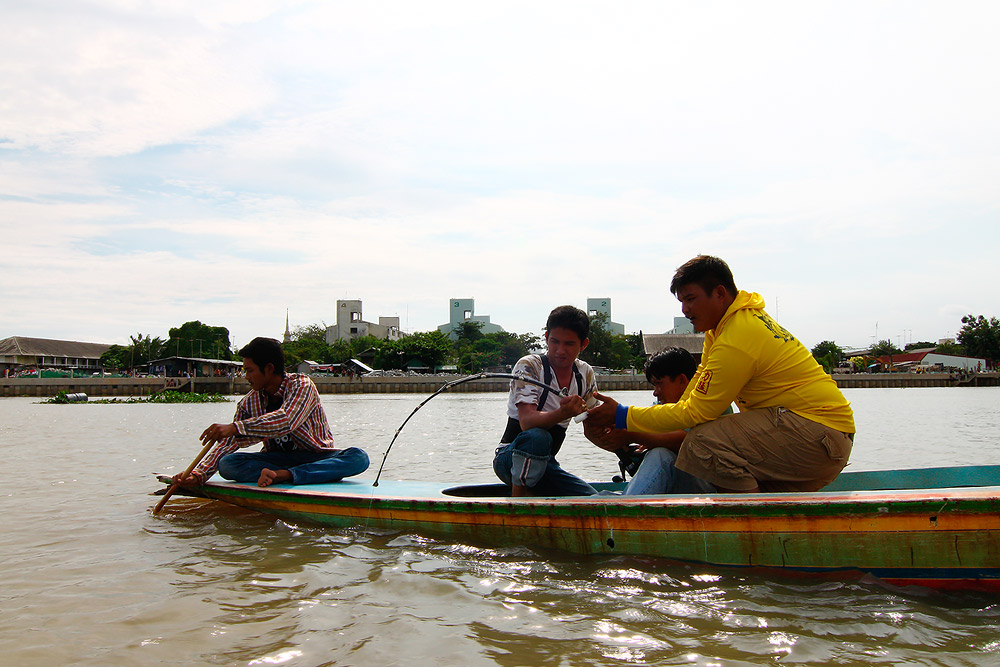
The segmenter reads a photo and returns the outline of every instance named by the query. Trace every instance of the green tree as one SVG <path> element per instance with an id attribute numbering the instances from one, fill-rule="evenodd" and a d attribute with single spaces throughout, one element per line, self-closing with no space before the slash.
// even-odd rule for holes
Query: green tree
<path id="1" fill-rule="evenodd" d="M 987 318 L 981 315 L 975 316 L 970 314 L 961 318 L 963 325 L 957 336 L 957 340 L 963 347 L 969 356 L 982 357 L 992 361 L 1000 360 L 1000 321 L 995 317 Z"/>
<path id="2" fill-rule="evenodd" d="M 291 332 L 291 340 L 296 341 L 310 341 L 326 343 L 326 334 L 327 326 L 323 323 L 295 327 Z"/>
<path id="3" fill-rule="evenodd" d="M 373 346 L 376 352 L 375 361 L 376 366 L 382 369 L 401 369 L 407 364 L 413 361 L 417 361 L 432 369 L 441 365 L 448 359 L 452 349 L 452 342 L 448 336 L 437 330 L 427 332 L 417 332 L 397 340 L 378 340 Z"/>
<path id="4" fill-rule="evenodd" d="M 474 370 L 481 370 L 482 368 L 500 366 L 511 367 L 521 358 L 539 347 L 541 338 L 531 334 L 516 334 L 502 331 L 484 335 L 472 345 L 473 352 L 480 354 L 481 367 Z"/>
<path id="5" fill-rule="evenodd" d="M 474 321 L 464 321 L 455 325 L 451 332 L 454 336 L 451 353 L 460 371 L 471 373 L 477 372 L 490 363 L 483 357 L 487 350 L 492 350 L 493 346 L 492 342 L 483 343 L 477 348 L 477 344 L 484 340 L 485 336 L 481 331 L 485 323 Z"/>
<path id="6" fill-rule="evenodd" d="M 646 358 L 642 330 L 635 334 L 626 334 L 625 339 L 628 344 L 631 357 L 630 367 L 636 369 L 643 369 Z"/>
<path id="7" fill-rule="evenodd" d="M 937 347 L 937 344 L 935 343 L 924 341 L 914 342 L 907 343 L 904 347 L 904 351 L 908 352 L 912 350 L 927 349 L 933 349 Z"/>
<path id="8" fill-rule="evenodd" d="M 236 359 L 231 350 L 229 331 L 226 327 L 206 325 L 196 320 L 187 322 L 178 327 L 169 329 L 169 339 L 166 344 L 166 351 L 173 355 L 205 358 Z"/>
<path id="9" fill-rule="evenodd" d="M 872 347 L 871 352 L 872 356 L 879 357 L 886 356 L 890 356 L 903 353 L 894 343 L 887 339 L 878 342 Z"/>
<path id="10" fill-rule="evenodd" d="M 380 341 L 367 349 L 374 349 L 375 353 L 373 364 L 376 369 L 385 370 L 400 370 L 408 360 L 404 358 L 404 350 L 398 341 L 386 340 Z"/>
<path id="11" fill-rule="evenodd" d="M 523 356 L 545 349 L 545 343 L 543 337 L 535 334 L 527 333 L 517 335 L 521 349 L 523 350 Z"/>
<path id="12" fill-rule="evenodd" d="M 608 328 L 609 317 L 603 313 L 596 313 L 590 317 L 591 323 L 588 347 L 579 357 L 591 365 L 614 369 L 621 369 L 631 367 L 632 356 L 629 344 L 623 335 L 613 335 Z"/>
<path id="13" fill-rule="evenodd" d="M 476 321 L 462 321 L 454 326 L 451 332 L 457 336 L 456 343 L 466 342 L 472 344 L 479 340 L 485 335 L 482 331 L 485 323 Z"/>
<path id="14" fill-rule="evenodd" d="M 338 339 L 330 342 L 331 358 L 331 362 L 343 364 L 349 361 L 352 357 L 352 351 L 348 341 Z"/>
<path id="15" fill-rule="evenodd" d="M 120 370 L 124 370 L 129 368 L 129 361 L 131 349 L 130 346 L 125 346 L 114 344 L 102 354 L 99 361 L 102 368 Z"/>
<path id="16" fill-rule="evenodd" d="M 963 356 L 967 354 L 963 346 L 953 342 L 944 342 L 937 345 L 934 351 L 937 353 L 948 355 Z"/>
<path id="17" fill-rule="evenodd" d="M 167 352 L 166 342 L 158 337 L 154 337 L 149 334 L 138 333 L 134 336 L 130 336 L 131 344 L 126 346 L 112 345 L 100 358 L 100 362 L 103 367 L 120 370 L 131 369 L 144 366 L 152 360 L 166 356 Z"/>
<path id="18" fill-rule="evenodd" d="M 819 343 L 811 349 L 812 354 L 816 360 L 828 373 L 840 365 L 842 354 L 841 348 L 833 341 L 826 340 Z"/>
<path id="19" fill-rule="evenodd" d="M 336 356 L 334 348 L 326 342 L 326 324 L 312 324 L 304 326 L 298 326 L 293 329 L 290 336 L 290 341 L 282 344 L 285 357 L 286 368 L 290 369 L 307 360 L 325 364 L 342 363 Z"/>
<path id="20" fill-rule="evenodd" d="M 167 346 L 165 341 L 158 337 L 153 337 L 147 333 L 144 337 L 141 333 L 134 337 L 130 336 L 134 358 L 133 366 L 143 365 L 155 359 L 162 358 L 167 353 Z"/>
<path id="21" fill-rule="evenodd" d="M 362 355 L 370 350 L 376 350 L 376 355 L 380 348 L 387 345 L 391 345 L 394 341 L 390 341 L 370 335 L 367 335 L 340 342 L 346 343 L 347 356 L 344 360 L 352 358 L 360 358 Z"/>
<path id="22" fill-rule="evenodd" d="M 903 353 L 894 343 L 887 339 L 878 342 L 872 347 L 871 354 L 874 357 L 888 357 L 888 361 L 887 368 L 891 369 L 893 362 L 893 356 Z"/>
<path id="23" fill-rule="evenodd" d="M 451 342 L 448 336 L 436 329 L 428 332 L 418 332 L 407 336 L 398 341 L 404 351 L 404 355 L 419 359 L 432 368 L 443 365 L 448 360 L 451 350 Z"/>

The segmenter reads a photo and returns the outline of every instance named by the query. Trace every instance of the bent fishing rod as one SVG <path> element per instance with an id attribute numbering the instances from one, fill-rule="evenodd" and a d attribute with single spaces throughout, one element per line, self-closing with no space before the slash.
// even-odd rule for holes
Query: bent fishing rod
<path id="1" fill-rule="evenodd" d="M 520 381 L 547 389 L 554 390 L 551 386 L 522 374 L 490 373 L 483 372 L 465 377 L 446 383 L 416 406 L 398 428 L 385 452 L 373 485 L 377 488 L 379 479 L 392 446 L 408 421 L 428 402 L 436 396 L 450 388 L 471 381 L 482 379 L 507 379 Z M 568 395 L 568 388 L 562 388 L 557 393 L 562 396 Z"/>

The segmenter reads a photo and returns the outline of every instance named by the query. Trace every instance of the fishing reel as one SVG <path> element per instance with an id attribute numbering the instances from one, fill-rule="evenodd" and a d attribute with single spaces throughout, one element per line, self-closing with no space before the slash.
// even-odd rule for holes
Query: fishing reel
<path id="1" fill-rule="evenodd" d="M 638 469 L 641 464 L 645 454 L 626 449 L 627 450 L 617 450 L 615 453 L 619 461 L 619 468 L 621 475 L 617 475 L 612 478 L 612 482 L 619 483 L 625 482 L 630 477 L 634 477 Z"/>

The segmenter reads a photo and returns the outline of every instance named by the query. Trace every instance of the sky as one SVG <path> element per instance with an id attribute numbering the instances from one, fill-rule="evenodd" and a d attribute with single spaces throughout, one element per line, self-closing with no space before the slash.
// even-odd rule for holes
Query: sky
<path id="1" fill-rule="evenodd" d="M 613 319 L 631 332 L 667 332 L 681 309 L 667 287 L 675 268 L 699 253 L 721 256 L 730 264 L 740 288 L 761 293 L 772 316 L 810 347 L 826 339 L 854 349 L 885 338 L 899 345 L 956 336 L 964 314 L 999 316 L 1000 175 L 1000 4 L 993 2 L 376 2 L 234 0 L 0 1 L 0 334 L 123 344 L 136 332 L 166 338 L 168 329 L 191 320 L 228 328 L 237 346 L 258 335 L 280 337 L 286 327 L 336 322 L 336 299 L 362 299 L 365 320 L 397 315 L 405 332 L 427 331 L 447 322 L 450 298 L 475 298 L 475 312 L 516 333 L 539 333 L 550 308 L 566 303 L 585 308 L 587 297 L 611 298 Z"/>

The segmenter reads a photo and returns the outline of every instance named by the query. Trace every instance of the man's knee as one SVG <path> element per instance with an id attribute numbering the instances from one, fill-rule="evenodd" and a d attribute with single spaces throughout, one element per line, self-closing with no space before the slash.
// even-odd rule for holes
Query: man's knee
<path id="1" fill-rule="evenodd" d="M 538 484 L 545 473 L 551 458 L 552 438 L 548 431 L 538 428 L 533 428 L 519 434 L 510 445 L 510 483 L 519 486 L 532 488 Z M 507 471 L 503 472 L 502 479 L 506 476 Z"/>
<path id="2" fill-rule="evenodd" d="M 653 462 L 662 466 L 672 465 L 677 457 L 676 453 L 665 447 L 656 447 L 647 451 L 644 456 L 644 459 L 648 458 Z"/>
<path id="3" fill-rule="evenodd" d="M 355 447 L 351 447 L 344 450 L 339 453 L 340 457 L 348 463 L 352 471 L 344 476 L 351 476 L 359 474 L 366 471 L 370 465 L 370 460 L 368 455 L 363 449 Z"/>
<path id="4" fill-rule="evenodd" d="M 553 440 L 551 435 L 547 430 L 539 428 L 533 428 L 522 432 L 512 441 L 512 446 L 515 451 L 524 455 L 534 457 L 548 457 L 551 453 Z"/>
<path id="5" fill-rule="evenodd" d="M 238 481 L 237 478 L 240 469 L 240 465 L 245 457 L 244 454 L 238 452 L 225 455 L 219 460 L 218 470 L 219 474 L 225 479 L 232 481 Z"/>

